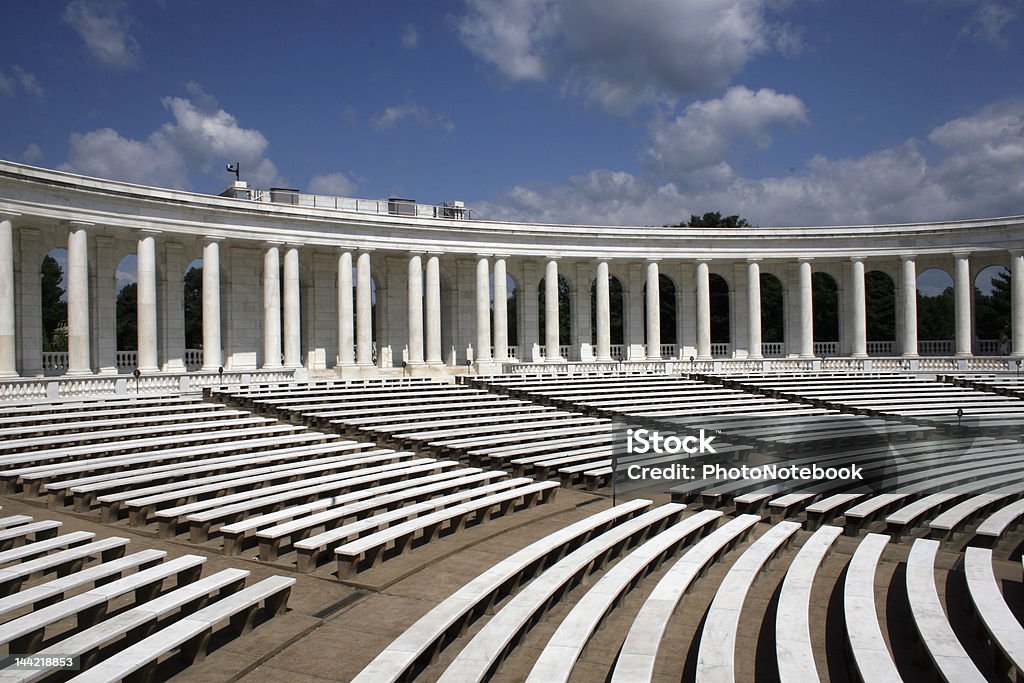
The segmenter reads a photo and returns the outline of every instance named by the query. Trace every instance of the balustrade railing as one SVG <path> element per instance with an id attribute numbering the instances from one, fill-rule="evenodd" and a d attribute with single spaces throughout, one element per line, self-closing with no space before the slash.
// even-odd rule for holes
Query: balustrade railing
<path id="1" fill-rule="evenodd" d="M 895 354 L 895 341 L 866 341 L 866 351 L 869 356 L 890 356 Z"/>
<path id="2" fill-rule="evenodd" d="M 115 364 L 119 371 L 124 370 L 132 370 L 137 367 L 137 351 L 131 350 L 117 350 L 115 356 Z"/>
<path id="3" fill-rule="evenodd" d="M 610 354 L 611 358 L 617 361 L 622 361 L 625 357 L 625 345 L 621 344 L 610 344 Z"/>
<path id="4" fill-rule="evenodd" d="M 42 352 L 42 368 L 45 374 L 59 374 L 67 371 L 69 364 L 69 356 L 68 352 Z"/>
<path id="5" fill-rule="evenodd" d="M 472 211 L 459 202 L 436 204 L 421 204 L 413 200 L 401 199 L 361 199 L 303 193 L 293 190 L 273 189 L 269 190 L 249 189 L 247 195 L 239 194 L 235 197 L 260 202 L 351 212 L 415 217 L 468 220 L 472 218 Z"/>
<path id="6" fill-rule="evenodd" d="M 838 354 L 838 342 L 834 341 L 829 341 L 825 342 L 814 342 L 813 352 L 815 356 L 819 357 L 828 356 L 834 356 Z"/>
<path id="7" fill-rule="evenodd" d="M 711 354 L 713 358 L 729 358 L 732 354 L 732 343 L 711 343 Z"/>
<path id="8" fill-rule="evenodd" d="M 761 344 L 762 356 L 768 358 L 778 358 L 784 356 L 784 342 L 764 342 Z"/>
<path id="9" fill-rule="evenodd" d="M 944 356 L 953 355 L 955 346 L 953 340 L 920 340 L 918 343 L 918 352 L 920 355 L 933 356 Z"/>
<path id="10" fill-rule="evenodd" d="M 675 358 L 677 354 L 678 344 L 660 344 L 660 356 L 663 358 Z"/>
<path id="11" fill-rule="evenodd" d="M 184 361 L 186 369 L 191 372 L 198 370 L 202 367 L 203 361 L 203 356 L 202 349 L 186 349 Z"/>

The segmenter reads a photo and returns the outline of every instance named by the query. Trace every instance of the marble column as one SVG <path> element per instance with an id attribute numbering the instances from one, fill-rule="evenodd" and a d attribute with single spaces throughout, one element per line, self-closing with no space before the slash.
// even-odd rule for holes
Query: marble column
<path id="1" fill-rule="evenodd" d="M 12 377 L 17 376 L 15 313 L 15 283 L 13 225 L 11 216 L 0 216 L 0 377 Z"/>
<path id="2" fill-rule="evenodd" d="M 489 262 L 488 257 L 479 257 L 476 266 L 476 287 L 475 291 L 476 313 L 476 343 L 474 360 L 478 362 L 492 361 L 490 325 L 491 321 Z"/>
<path id="3" fill-rule="evenodd" d="M 1010 252 L 1011 258 L 1011 329 L 1012 355 L 1018 357 L 1024 356 L 1024 250 L 1014 250 Z"/>
<path id="4" fill-rule="evenodd" d="M 748 296 L 747 300 L 748 318 L 748 358 L 755 359 L 762 359 L 761 326 L 760 274 L 758 261 L 750 259 L 747 265 L 747 284 Z"/>
<path id="5" fill-rule="evenodd" d="M 143 232 L 139 237 L 137 251 L 137 367 L 141 373 L 154 373 L 159 371 L 157 332 L 157 289 L 156 284 L 157 272 L 155 238 L 152 233 Z"/>
<path id="6" fill-rule="evenodd" d="M 865 264 L 863 257 L 852 257 L 851 262 L 851 349 L 851 356 L 860 358 L 867 357 L 866 320 Z"/>
<path id="7" fill-rule="evenodd" d="M 423 281 L 424 275 L 421 255 L 415 253 L 410 256 L 408 264 L 407 297 L 408 361 L 410 365 L 424 365 L 424 330 L 423 307 Z"/>
<path id="8" fill-rule="evenodd" d="M 370 254 L 364 251 L 357 256 L 356 267 L 356 363 L 360 366 L 373 366 L 372 343 L 373 339 L 372 300 L 372 286 Z"/>
<path id="9" fill-rule="evenodd" d="M 598 261 L 595 283 L 596 305 L 596 352 L 595 357 L 598 362 L 611 362 L 610 298 L 610 285 L 609 264 L 607 260 L 602 259 Z"/>
<path id="10" fill-rule="evenodd" d="M 338 366 L 350 366 L 355 364 L 354 346 L 355 342 L 353 296 L 353 270 L 352 255 L 350 251 L 344 250 L 339 253 L 338 260 Z"/>
<path id="11" fill-rule="evenodd" d="M 281 356 L 282 347 L 281 330 L 281 301 L 280 258 L 278 246 L 272 244 L 267 247 L 264 253 L 263 282 L 263 367 L 267 369 L 276 369 L 282 367 Z"/>
<path id="12" fill-rule="evenodd" d="M 545 361 L 552 362 L 561 360 L 559 352 L 560 339 L 558 263 L 556 259 L 549 259 L 546 264 L 545 279 Z"/>
<path id="13" fill-rule="evenodd" d="M 217 370 L 222 366 L 221 343 L 220 268 L 219 243 L 216 239 L 208 239 L 204 245 L 203 254 L 202 298 L 203 320 L 203 361 L 202 370 L 209 371 Z"/>
<path id="14" fill-rule="evenodd" d="M 443 359 L 441 341 L 441 300 L 439 259 L 438 255 L 429 255 L 426 262 L 426 291 L 425 296 L 426 322 L 426 362 L 431 365 L 443 365 Z"/>
<path id="15" fill-rule="evenodd" d="M 283 275 L 283 324 L 284 368 L 296 368 L 301 367 L 301 338 L 299 252 L 297 247 L 289 246 L 285 249 Z"/>
<path id="16" fill-rule="evenodd" d="M 660 293 L 659 268 L 656 260 L 648 260 L 646 270 L 646 360 L 660 360 L 661 356 Z"/>
<path id="17" fill-rule="evenodd" d="M 917 278 L 915 258 L 913 255 L 906 255 L 901 257 L 901 293 L 902 327 L 903 338 L 901 348 L 902 357 L 916 357 L 918 353 L 917 314 Z"/>
<path id="18" fill-rule="evenodd" d="M 83 225 L 72 224 L 69 234 L 67 264 L 67 307 L 69 364 L 67 374 L 72 375 L 91 374 L 89 302 L 88 241 L 86 229 Z"/>
<path id="19" fill-rule="evenodd" d="M 697 339 L 696 344 L 697 358 L 701 360 L 708 360 L 712 359 L 711 344 L 711 323 L 709 265 L 707 261 L 699 261 L 695 270 L 696 288 L 696 321 Z"/>
<path id="20" fill-rule="evenodd" d="M 508 313 L 507 272 L 505 258 L 495 258 L 493 273 L 493 318 L 494 336 L 493 340 L 494 352 L 494 360 L 502 362 L 508 361 Z"/>
<path id="21" fill-rule="evenodd" d="M 807 359 L 814 357 L 814 326 L 813 303 L 812 268 L 810 259 L 802 258 L 799 262 L 799 289 L 800 340 L 799 357 Z"/>
<path id="22" fill-rule="evenodd" d="M 965 253 L 954 254 L 955 262 L 955 277 L 954 281 L 955 297 L 955 314 L 956 330 L 955 351 L 957 356 L 970 356 L 972 352 L 972 314 L 971 307 L 972 291 L 969 258 Z"/>

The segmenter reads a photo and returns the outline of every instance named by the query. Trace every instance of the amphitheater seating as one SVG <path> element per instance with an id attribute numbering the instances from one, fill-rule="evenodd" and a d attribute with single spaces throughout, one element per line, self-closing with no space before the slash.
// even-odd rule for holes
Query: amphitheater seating
<path id="1" fill-rule="evenodd" d="M 991 646 L 995 651 L 996 671 L 1010 671 L 1012 677 L 1015 673 L 1018 677 L 1024 669 L 1024 629 L 1003 598 L 992 567 L 992 550 L 968 546 L 965 551 L 964 568 L 969 596 L 978 619 L 987 634 Z"/>
<path id="2" fill-rule="evenodd" d="M 843 596 L 844 612 L 848 643 L 856 668 L 863 681 L 898 681 L 902 680 L 887 646 L 880 626 L 876 602 L 875 580 L 878 564 L 890 538 L 880 534 L 868 534 L 859 544 L 847 570 Z"/>

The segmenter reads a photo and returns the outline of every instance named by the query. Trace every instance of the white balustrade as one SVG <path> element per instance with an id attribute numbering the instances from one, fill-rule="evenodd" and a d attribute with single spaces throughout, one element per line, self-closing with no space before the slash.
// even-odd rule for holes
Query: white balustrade
<path id="1" fill-rule="evenodd" d="M 838 342 L 834 341 L 827 341 L 823 342 L 814 342 L 814 353 L 816 357 L 833 356 L 838 355 Z"/>
<path id="2" fill-rule="evenodd" d="M 118 370 L 132 370 L 137 367 L 137 351 L 131 350 L 117 350 L 115 357 L 115 363 Z"/>
<path id="3" fill-rule="evenodd" d="M 727 358 L 732 356 L 732 343 L 711 343 L 711 354 L 713 358 Z"/>
<path id="4" fill-rule="evenodd" d="M 784 342 L 764 342 L 761 344 L 762 356 L 768 358 L 776 358 L 784 356 Z"/>
<path id="5" fill-rule="evenodd" d="M 918 352 L 920 355 L 935 356 L 950 356 L 954 354 L 954 349 L 955 345 L 953 340 L 920 340 L 918 344 Z"/>
<path id="6" fill-rule="evenodd" d="M 622 361 L 625 357 L 625 345 L 621 344 L 610 344 L 610 354 L 611 358 L 617 361 Z"/>
<path id="7" fill-rule="evenodd" d="M 185 356 L 184 360 L 186 369 L 191 372 L 199 370 L 202 365 L 202 349 L 185 349 Z"/>
<path id="8" fill-rule="evenodd" d="M 888 356 L 895 355 L 895 342 L 890 340 L 891 341 L 866 341 L 866 349 L 869 356 Z"/>
<path id="9" fill-rule="evenodd" d="M 677 353 L 678 345 L 676 344 L 660 344 L 660 354 L 662 358 L 670 359 L 676 357 Z"/>

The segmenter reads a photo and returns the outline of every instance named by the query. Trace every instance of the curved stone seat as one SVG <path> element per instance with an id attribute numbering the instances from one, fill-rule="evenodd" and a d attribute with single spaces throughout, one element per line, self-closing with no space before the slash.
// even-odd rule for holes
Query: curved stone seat
<path id="1" fill-rule="evenodd" d="M 881 630 L 876 603 L 875 578 L 879 561 L 890 539 L 884 534 L 867 534 L 859 543 L 847 569 L 843 593 L 844 614 L 848 645 L 861 680 L 884 683 L 899 683 L 903 680 L 890 653 Z"/>

